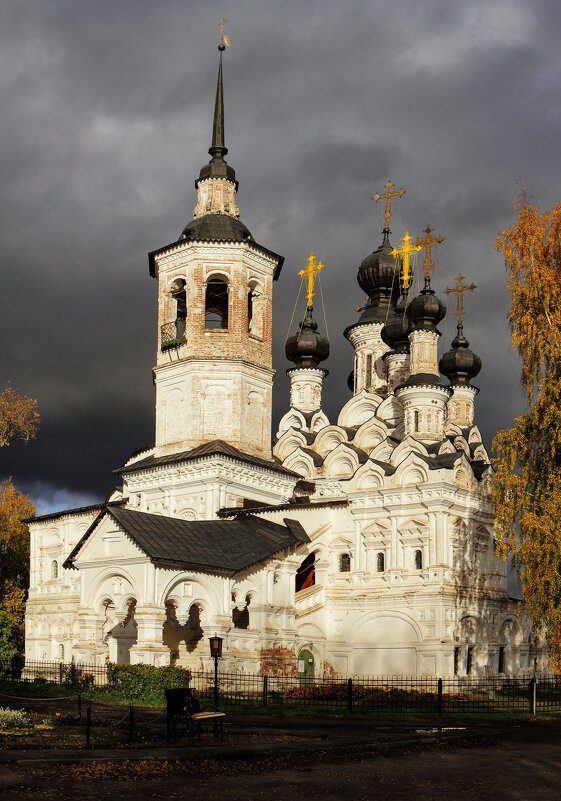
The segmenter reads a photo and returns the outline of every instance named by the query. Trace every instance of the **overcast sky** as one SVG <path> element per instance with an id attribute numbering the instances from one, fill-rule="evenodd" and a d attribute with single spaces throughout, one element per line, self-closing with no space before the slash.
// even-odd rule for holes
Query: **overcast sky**
<path id="1" fill-rule="evenodd" d="M 275 421 L 288 408 L 284 342 L 299 282 L 297 273 L 312 248 L 326 265 L 322 280 L 332 352 L 324 393 L 325 411 L 333 422 L 346 398 L 353 351 L 341 334 L 365 299 L 355 280 L 359 264 L 381 241 L 382 209 L 369 198 L 390 179 L 407 193 L 394 207 L 392 242 L 397 245 L 407 230 L 416 236 L 429 224 L 447 239 L 439 251 L 432 285 L 440 294 L 460 272 L 479 287 L 467 303 L 465 333 L 484 364 L 478 380 L 477 421 L 487 441 L 526 407 L 518 386 L 519 363 L 511 348 L 505 316 L 508 304 L 504 266 L 492 244 L 499 229 L 512 223 L 517 180 L 523 180 L 544 211 L 560 198 L 561 86 L 560 3 L 556 0 L 345 0 L 204 0 L 2 0 L 0 4 L 0 176 L 2 287 L 1 380 L 38 399 L 42 422 L 37 441 L 2 449 L 0 471 L 33 497 L 40 512 L 101 501 L 116 483 L 112 473 L 135 448 L 154 441 L 152 369 L 156 347 L 156 282 L 148 276 L 147 252 L 174 241 L 192 216 L 196 197 L 193 183 L 208 156 L 217 68 L 218 19 L 226 15 L 232 43 L 224 58 L 226 141 L 238 180 L 241 217 L 259 243 L 287 257 L 275 295 Z M 439 352 L 449 348 L 456 326 L 451 302 Z"/>

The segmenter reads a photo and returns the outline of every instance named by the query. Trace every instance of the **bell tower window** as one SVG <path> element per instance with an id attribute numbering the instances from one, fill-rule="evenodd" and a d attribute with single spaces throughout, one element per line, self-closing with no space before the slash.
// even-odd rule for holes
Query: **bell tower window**
<path id="1" fill-rule="evenodd" d="M 229 300 L 228 293 L 228 284 L 222 279 L 210 279 L 207 283 L 205 301 L 205 329 L 228 329 L 228 324 Z"/>

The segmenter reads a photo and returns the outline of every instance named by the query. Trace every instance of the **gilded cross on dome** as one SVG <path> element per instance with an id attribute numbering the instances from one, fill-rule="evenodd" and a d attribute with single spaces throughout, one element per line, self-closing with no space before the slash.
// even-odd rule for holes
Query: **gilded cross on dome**
<path id="1" fill-rule="evenodd" d="M 433 230 L 428 224 L 425 230 L 422 232 L 426 234 L 424 239 L 417 238 L 413 244 L 424 247 L 425 251 L 425 259 L 423 269 L 426 278 L 430 278 L 434 266 L 434 262 L 432 258 L 432 246 L 443 242 L 446 239 L 439 234 L 436 236 L 431 236 Z"/>
<path id="2" fill-rule="evenodd" d="M 376 203 L 380 200 L 385 199 L 384 224 L 384 228 L 388 229 L 391 218 L 391 202 L 393 197 L 402 197 L 406 191 L 402 188 L 392 192 L 392 188 L 395 186 L 389 179 L 385 187 L 386 191 L 382 193 L 377 193 L 372 196 Z"/>
<path id="3" fill-rule="evenodd" d="M 320 262 L 316 263 L 315 256 L 312 251 L 308 259 L 307 267 L 299 272 L 298 275 L 303 278 L 307 277 L 307 307 L 312 307 L 313 303 L 314 292 L 313 292 L 316 275 L 323 269 L 324 265 Z"/>
<path id="4" fill-rule="evenodd" d="M 457 311 L 458 323 L 461 327 L 463 324 L 463 315 L 464 311 L 463 298 L 463 293 L 466 291 L 472 291 L 478 287 L 472 282 L 472 284 L 468 286 L 463 284 L 464 275 L 463 277 L 460 273 L 457 277 L 457 283 L 455 288 L 450 288 L 446 287 L 444 291 L 446 294 L 457 293 Z"/>
<path id="5" fill-rule="evenodd" d="M 402 239 L 403 243 L 403 247 L 399 249 L 395 248 L 391 251 L 391 256 L 401 256 L 402 260 L 401 282 L 404 289 L 408 289 L 410 287 L 412 274 L 411 275 L 410 259 L 412 254 L 423 249 L 420 245 L 412 244 L 411 243 L 412 238 L 407 231 L 406 234 Z"/>

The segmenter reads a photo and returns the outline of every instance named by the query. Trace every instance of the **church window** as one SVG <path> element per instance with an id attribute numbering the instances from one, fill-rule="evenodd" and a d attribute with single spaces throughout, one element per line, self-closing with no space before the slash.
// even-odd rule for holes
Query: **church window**
<path id="1" fill-rule="evenodd" d="M 205 307 L 205 328 L 210 329 L 228 329 L 228 324 L 229 300 L 228 293 L 228 285 L 223 279 L 212 279 L 207 282 L 206 288 Z"/>
<path id="2" fill-rule="evenodd" d="M 343 553 L 340 557 L 339 564 L 339 568 L 340 572 L 350 572 L 351 566 L 351 556 L 347 553 Z"/>
<path id="3" fill-rule="evenodd" d="M 297 570 L 295 580 L 295 588 L 296 592 L 315 585 L 315 554 L 311 553 L 308 557 L 305 558 Z"/>
<path id="4" fill-rule="evenodd" d="M 454 651 L 454 675 L 458 675 L 459 671 L 459 666 L 460 648 L 455 646 Z"/>
<path id="5" fill-rule="evenodd" d="M 249 629 L 249 609 L 248 609 L 251 599 L 250 595 L 245 596 L 245 604 L 244 608 L 240 610 L 236 605 L 232 611 L 232 620 L 235 628 L 242 629 Z"/>
<path id="6" fill-rule="evenodd" d="M 51 578 L 53 579 L 57 579 L 58 577 L 59 569 L 58 562 L 56 559 L 51 561 Z"/>
<path id="7" fill-rule="evenodd" d="M 58 647 L 58 656 L 60 661 L 64 661 L 65 653 L 64 643 L 60 643 Z"/>
<path id="8" fill-rule="evenodd" d="M 469 675 L 472 673 L 473 663 L 473 647 L 471 646 L 467 648 L 466 670 L 466 674 Z"/>
<path id="9" fill-rule="evenodd" d="M 423 566 L 422 550 L 416 550 L 415 553 L 415 569 L 417 570 L 421 570 Z"/>
<path id="10" fill-rule="evenodd" d="M 377 572 L 381 573 L 385 571 L 385 557 L 384 553 L 381 552 L 377 554 Z"/>
<path id="11" fill-rule="evenodd" d="M 505 664 L 505 650 L 504 646 L 500 646 L 499 648 L 498 659 L 498 673 L 503 673 L 506 671 L 504 670 Z"/>
<path id="12" fill-rule="evenodd" d="M 366 388 L 370 388 L 372 385 L 372 365 L 373 359 L 372 354 L 367 354 L 366 359 Z"/>
<path id="13" fill-rule="evenodd" d="M 173 284 L 171 290 L 172 297 L 175 303 L 175 314 L 176 338 L 183 338 L 185 333 L 185 325 L 187 306 L 185 283 L 184 279 L 177 279 Z"/>
<path id="14" fill-rule="evenodd" d="M 419 411 L 415 409 L 414 414 L 414 431 L 417 432 L 419 431 Z"/>
<path id="15" fill-rule="evenodd" d="M 248 331 L 251 332 L 252 325 L 253 309 L 253 305 L 254 293 L 252 289 L 249 289 L 248 294 Z"/>

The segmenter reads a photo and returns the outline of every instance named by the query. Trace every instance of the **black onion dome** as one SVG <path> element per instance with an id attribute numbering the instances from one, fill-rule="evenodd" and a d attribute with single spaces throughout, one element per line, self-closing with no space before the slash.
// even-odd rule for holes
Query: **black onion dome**
<path id="1" fill-rule="evenodd" d="M 427 280 L 424 288 L 419 295 L 412 300 L 407 309 L 407 313 L 412 322 L 413 330 L 418 330 L 437 331 L 436 326 L 446 315 L 446 307 L 431 288 Z"/>
<path id="2" fill-rule="evenodd" d="M 192 219 L 184 228 L 178 242 L 187 239 L 209 241 L 235 241 L 254 240 L 247 227 L 238 219 L 222 213 L 211 213 Z"/>
<path id="3" fill-rule="evenodd" d="M 394 351 L 398 353 L 406 353 L 409 349 L 409 335 L 412 329 L 412 324 L 406 312 L 406 300 L 402 295 L 396 307 L 391 306 L 389 312 L 387 320 L 381 331 L 381 339 Z"/>
<path id="4" fill-rule="evenodd" d="M 320 362 L 324 360 L 328 357 L 330 349 L 329 340 L 317 332 L 318 326 L 312 316 L 313 307 L 309 306 L 298 333 L 287 339 L 285 349 L 286 357 L 298 367 L 316 368 Z"/>
<path id="5" fill-rule="evenodd" d="M 357 323 L 350 326 L 344 332 L 346 337 L 351 329 L 358 325 L 373 323 L 384 323 L 388 315 L 388 307 L 395 305 L 399 297 L 400 290 L 399 277 L 399 268 L 395 258 L 390 252 L 394 249 L 389 241 L 389 228 L 383 228 L 383 241 L 379 248 L 364 259 L 358 269 L 357 280 L 360 287 L 368 296 L 368 301 Z"/>
<path id="6" fill-rule="evenodd" d="M 452 343 L 452 349 L 446 352 L 442 357 L 439 364 L 440 372 L 447 377 L 452 385 L 469 385 L 471 379 L 475 377 L 481 370 L 482 364 L 480 357 L 474 353 L 469 348 L 469 342 L 463 334 L 463 327 L 460 322 L 457 327 L 458 332 Z"/>

